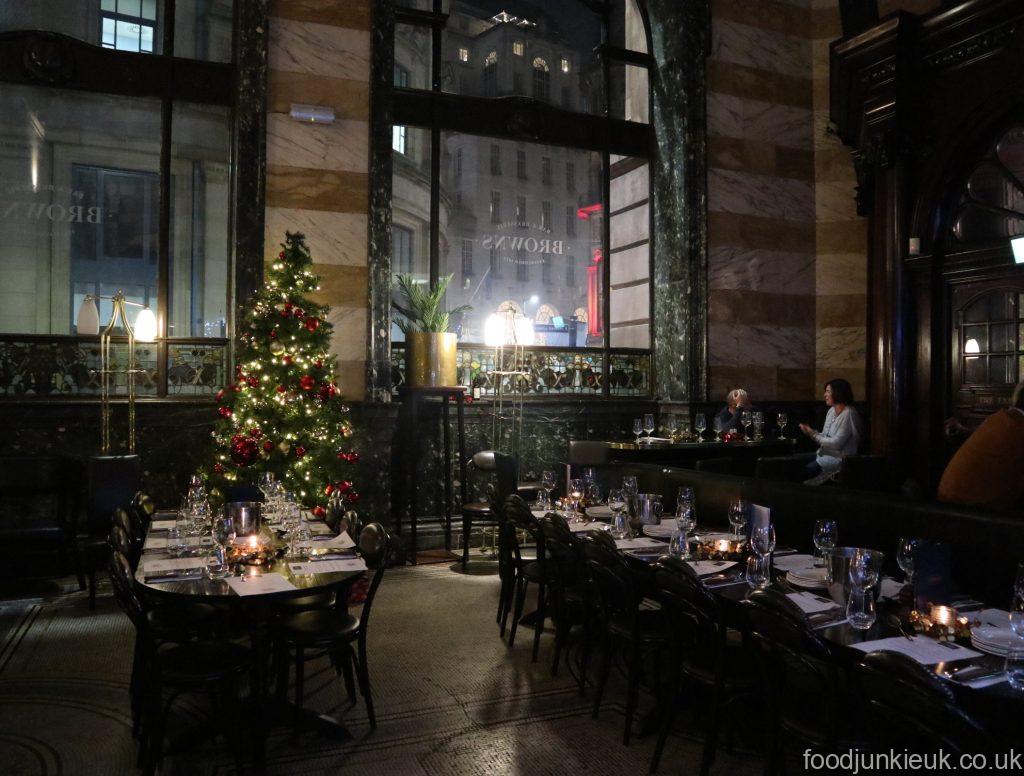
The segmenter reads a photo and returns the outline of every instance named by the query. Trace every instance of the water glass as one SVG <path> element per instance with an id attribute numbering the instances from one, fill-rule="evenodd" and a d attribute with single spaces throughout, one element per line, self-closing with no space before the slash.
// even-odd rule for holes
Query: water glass
<path id="1" fill-rule="evenodd" d="M 589 504 L 599 504 L 602 499 L 602 493 L 600 485 L 596 482 L 590 482 L 586 484 L 586 497 Z"/>
<path id="2" fill-rule="evenodd" d="M 587 485 L 598 480 L 594 468 L 590 467 L 583 468 L 582 478 Z"/>
<path id="3" fill-rule="evenodd" d="M 819 559 L 814 564 L 818 566 L 822 566 L 826 565 L 826 560 L 831 554 L 838 542 L 838 527 L 836 521 L 824 519 L 816 521 L 813 542 L 816 549 L 816 554 Z"/>
<path id="4" fill-rule="evenodd" d="M 715 437 L 715 442 L 722 442 L 722 435 L 724 428 L 724 424 L 721 418 L 715 417 L 713 421 L 713 429 Z"/>
<path id="5" fill-rule="evenodd" d="M 914 554 L 919 545 L 919 540 L 911 537 L 901 537 L 898 542 L 897 563 L 906 576 L 906 580 L 908 584 L 913 584 Z"/>
<path id="6" fill-rule="evenodd" d="M 542 488 L 538 492 L 534 507 L 537 511 L 548 511 L 550 508 L 550 497 L 548 491 Z"/>
<path id="7" fill-rule="evenodd" d="M 688 533 L 685 529 L 681 527 L 677 520 L 677 526 L 672 532 L 669 544 L 668 551 L 669 556 L 681 559 L 685 559 L 689 558 L 689 548 Z"/>
<path id="8" fill-rule="evenodd" d="M 640 438 L 643 433 L 643 422 L 641 418 L 636 418 L 633 422 L 633 433 L 635 437 L 635 444 L 639 445 Z"/>
<path id="9" fill-rule="evenodd" d="M 216 580 L 223 579 L 228 576 L 230 570 L 227 560 L 227 550 L 223 547 L 214 547 L 206 559 L 205 575 L 212 580 Z"/>
<path id="10" fill-rule="evenodd" d="M 568 496 L 573 504 L 573 510 L 578 509 L 579 503 L 586 491 L 584 480 L 581 478 L 572 478 L 569 483 Z"/>
<path id="11" fill-rule="evenodd" d="M 614 538 L 619 539 L 626 539 L 632 537 L 632 530 L 630 526 L 629 516 L 626 510 L 614 513 L 612 533 Z"/>
<path id="12" fill-rule="evenodd" d="M 733 527 L 734 534 L 737 539 L 741 537 L 741 533 L 747 522 L 748 504 L 741 498 L 737 498 L 732 501 L 729 511 L 728 517 L 730 525 Z"/>
<path id="13" fill-rule="evenodd" d="M 608 506 L 612 511 L 614 524 L 614 516 L 621 512 L 625 511 L 626 505 L 626 495 L 623 489 L 610 489 L 608 499 Z"/>
<path id="14" fill-rule="evenodd" d="M 650 496 L 651 502 L 651 511 L 655 520 L 655 524 L 660 524 L 661 519 L 664 509 L 661 494 L 654 494 Z"/>
<path id="15" fill-rule="evenodd" d="M 692 533 L 696 527 L 695 509 L 691 503 L 682 503 L 677 507 L 676 516 L 676 522 L 680 529 L 686 532 L 688 535 Z"/>
<path id="16" fill-rule="evenodd" d="M 1024 639 L 1016 635 L 1009 640 L 1007 654 L 1005 662 L 1005 671 L 1008 684 L 1015 690 L 1020 691 L 1024 691 Z"/>
<path id="17" fill-rule="evenodd" d="M 750 539 L 752 551 L 762 558 L 767 558 L 773 553 L 776 545 L 776 536 L 774 527 L 771 523 L 764 525 L 758 525 L 752 530 Z"/>
<path id="18" fill-rule="evenodd" d="M 699 442 L 703 441 L 703 434 L 707 428 L 707 423 L 705 413 L 697 413 L 695 416 L 694 427 L 698 435 L 697 441 Z"/>
<path id="19" fill-rule="evenodd" d="M 744 429 L 744 435 L 747 441 L 749 442 L 753 441 L 750 436 L 749 429 L 753 422 L 752 413 L 748 410 L 741 411 L 741 424 Z"/>
<path id="20" fill-rule="evenodd" d="M 176 526 L 176 527 L 168 530 L 167 535 L 167 543 L 166 547 L 168 555 L 173 558 L 179 558 L 184 556 L 187 550 L 186 533 Z"/>
<path id="21" fill-rule="evenodd" d="M 540 481 L 542 489 L 547 492 L 550 501 L 550 494 L 557 488 L 557 479 L 554 471 L 548 470 L 542 472 Z"/>
<path id="22" fill-rule="evenodd" d="M 783 412 L 779 412 L 777 415 L 777 423 L 779 431 L 779 438 L 784 440 L 785 436 L 785 429 L 788 422 L 788 418 L 787 413 Z"/>
<path id="23" fill-rule="evenodd" d="M 680 486 L 677 491 L 677 510 L 680 504 L 693 504 L 695 500 L 694 491 L 692 487 L 688 486 Z"/>
<path id="24" fill-rule="evenodd" d="M 635 476 L 624 476 L 622 479 L 622 488 L 627 496 L 628 497 L 634 497 L 638 492 L 638 484 Z"/>
<path id="25" fill-rule="evenodd" d="M 235 533 L 234 522 L 231 518 L 223 517 L 219 517 L 213 521 L 211 533 L 214 542 L 221 547 L 226 547 L 233 541 L 236 535 Z"/>
<path id="26" fill-rule="evenodd" d="M 759 440 L 763 438 L 763 426 L 764 420 L 762 411 L 754 411 L 752 414 L 753 420 L 753 424 L 755 431 L 755 438 Z"/>
<path id="27" fill-rule="evenodd" d="M 867 630 L 875 623 L 877 615 L 875 599 L 872 588 L 861 588 L 854 584 L 851 588 L 847 606 L 847 616 L 851 627 L 860 630 Z"/>
<path id="28" fill-rule="evenodd" d="M 656 427 L 654 416 L 653 414 L 645 414 L 643 420 L 643 428 L 647 435 L 648 440 L 650 439 L 650 435 L 655 431 Z"/>
<path id="29" fill-rule="evenodd" d="M 750 555 L 747 560 L 745 579 L 749 587 L 753 589 L 764 589 L 770 584 L 769 561 L 768 557 L 760 557 L 756 555 Z"/>
<path id="30" fill-rule="evenodd" d="M 668 414 L 664 420 L 664 427 L 671 442 L 675 442 L 676 435 L 678 430 L 678 422 L 676 416 L 673 414 Z"/>

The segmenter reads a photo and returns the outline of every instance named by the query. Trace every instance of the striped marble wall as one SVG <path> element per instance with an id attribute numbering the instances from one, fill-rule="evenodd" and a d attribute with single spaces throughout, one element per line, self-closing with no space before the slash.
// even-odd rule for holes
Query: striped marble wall
<path id="1" fill-rule="evenodd" d="M 330 322 L 335 326 L 332 349 L 339 362 L 340 388 L 347 399 L 362 399 L 364 393 L 368 299 L 367 244 L 370 47 L 370 0 L 271 0 L 268 91 L 266 249 L 267 259 L 276 255 L 286 230 L 305 232 L 322 285 L 318 301 L 331 305 Z M 292 103 L 332 106 L 337 118 L 333 125 L 300 124 L 288 115 Z"/>

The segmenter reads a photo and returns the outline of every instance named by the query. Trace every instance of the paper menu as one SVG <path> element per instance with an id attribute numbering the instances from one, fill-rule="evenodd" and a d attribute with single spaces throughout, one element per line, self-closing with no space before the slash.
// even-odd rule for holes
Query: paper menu
<path id="1" fill-rule="evenodd" d="M 806 592 L 796 592 L 787 594 L 787 598 L 794 602 L 805 614 L 816 614 L 822 612 L 835 610 L 838 608 L 838 604 L 832 600 Z"/>
<path id="2" fill-rule="evenodd" d="M 235 593 L 242 596 L 266 594 L 287 591 L 296 589 L 295 585 L 283 576 L 276 573 L 265 573 L 235 577 L 230 577 L 225 580 Z"/>
<path id="3" fill-rule="evenodd" d="M 795 570 L 802 571 L 814 568 L 814 557 L 806 554 L 791 554 L 793 555 L 779 556 L 777 555 L 773 557 L 773 565 L 775 569 L 786 571 Z"/>
<path id="4" fill-rule="evenodd" d="M 168 530 L 173 529 L 176 525 L 176 520 L 153 520 L 150 525 L 150 530 Z"/>
<path id="5" fill-rule="evenodd" d="M 705 576 L 722 572 L 727 570 L 737 565 L 736 562 L 707 560 L 705 561 L 688 561 L 689 565 L 698 576 Z"/>
<path id="6" fill-rule="evenodd" d="M 334 533 L 333 529 L 324 522 L 315 521 L 307 522 L 307 526 L 312 536 L 331 535 Z"/>
<path id="7" fill-rule="evenodd" d="M 299 543 L 300 546 L 312 548 L 333 549 L 350 549 L 355 547 L 355 543 L 346 531 L 332 537 L 323 539 L 319 538 L 304 542 Z"/>
<path id="8" fill-rule="evenodd" d="M 751 504 L 750 525 L 751 530 L 762 525 L 769 525 L 771 521 L 771 512 L 770 508 L 755 504 Z"/>
<path id="9" fill-rule="evenodd" d="M 204 568 L 207 562 L 205 558 L 180 558 L 156 559 L 144 558 L 143 563 L 144 573 L 148 575 L 163 572 L 183 570 L 199 568 Z"/>
<path id="10" fill-rule="evenodd" d="M 368 570 L 363 558 L 352 558 L 324 561 L 293 563 L 289 564 L 290 571 L 296 575 L 308 575 L 320 573 L 335 573 L 353 571 L 363 571 Z"/>
<path id="11" fill-rule="evenodd" d="M 870 652 L 883 650 L 899 652 L 908 656 L 924 665 L 933 665 L 939 663 L 948 662 L 981 656 L 979 652 L 947 642 L 940 643 L 929 637 L 919 635 L 911 638 L 900 636 L 852 644 L 850 646 L 864 652 Z"/>

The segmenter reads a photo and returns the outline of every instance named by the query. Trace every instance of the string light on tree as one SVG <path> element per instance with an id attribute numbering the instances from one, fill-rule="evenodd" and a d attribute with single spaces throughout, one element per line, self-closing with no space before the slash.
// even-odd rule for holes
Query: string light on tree
<path id="1" fill-rule="evenodd" d="M 318 288 L 316 276 L 309 269 L 313 261 L 302 234 L 288 233 L 277 260 L 272 263 L 263 289 L 252 298 L 241 325 L 234 380 L 217 394 L 217 420 L 213 434 L 215 448 L 211 480 L 222 487 L 239 481 L 255 483 L 262 472 L 273 472 L 288 490 L 294 491 L 308 508 L 322 511 L 332 485 L 332 493 L 345 483 L 344 497 L 350 507 L 358 501 L 358 495 L 351 487 L 349 466 L 359 458 L 348 446 L 352 430 L 347 409 L 338 396 L 335 358 L 328 352 L 333 327 L 327 320 L 328 308 L 303 295 Z"/>

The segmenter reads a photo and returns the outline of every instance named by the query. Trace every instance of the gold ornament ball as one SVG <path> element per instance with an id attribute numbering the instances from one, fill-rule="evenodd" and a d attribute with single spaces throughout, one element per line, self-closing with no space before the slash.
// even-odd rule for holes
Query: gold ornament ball
<path id="1" fill-rule="evenodd" d="M 284 344 L 276 340 L 272 341 L 270 346 L 270 350 L 273 355 L 278 356 L 285 352 L 285 348 Z"/>
<path id="2" fill-rule="evenodd" d="M 290 444 L 284 441 L 278 444 L 278 448 L 282 454 L 288 454 L 290 450 Z"/>

